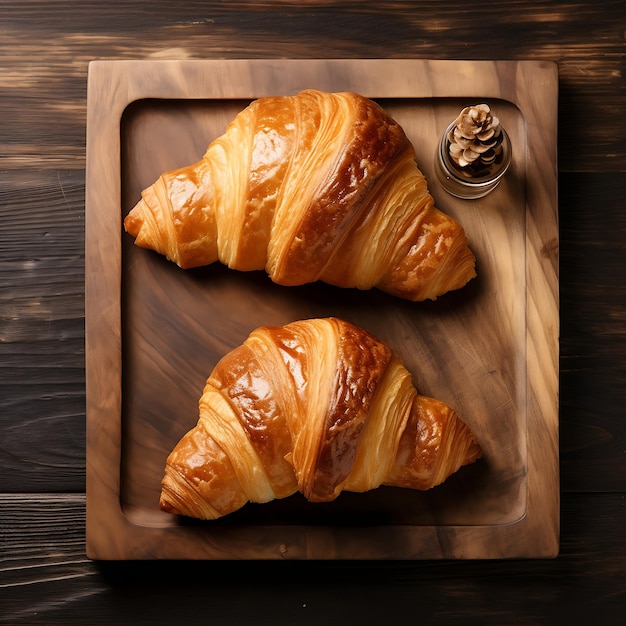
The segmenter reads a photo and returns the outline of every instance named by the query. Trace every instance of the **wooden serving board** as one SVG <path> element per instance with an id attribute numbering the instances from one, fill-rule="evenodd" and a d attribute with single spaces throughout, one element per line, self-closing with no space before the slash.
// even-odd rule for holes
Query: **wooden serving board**
<path id="1" fill-rule="evenodd" d="M 398 60 L 214 60 L 210 61 L 97 61 L 90 64 L 88 89 L 86 231 L 87 502 L 87 554 L 96 559 L 412 559 L 545 557 L 557 555 L 559 543 L 558 370 L 557 71 L 550 63 Z M 381 293 L 338 289 L 321 283 L 286 289 L 272 283 L 263 272 L 239 273 L 218 265 L 186 272 L 156 254 L 136 247 L 122 228 L 122 219 L 161 172 L 195 162 L 240 110 L 258 96 L 295 94 L 303 88 L 358 92 L 381 103 L 401 124 L 416 147 L 418 165 L 425 174 L 437 206 L 463 223 L 476 256 L 478 277 L 462 290 L 444 295 L 434 302 L 410 303 Z M 166 456 L 181 436 L 198 421 L 197 405 L 205 380 L 218 360 L 258 326 L 333 315 L 352 321 L 384 340 L 402 357 L 420 392 L 448 402 L 475 431 L 485 458 L 461 470 L 442 485 L 425 493 L 384 487 L 364 494 L 345 493 L 329 504 L 309 504 L 299 495 L 262 505 L 252 504 L 216 522 L 195 522 L 162 513 L 157 506 Z M 489 102 L 512 138 L 513 163 L 502 184 L 484 199 L 458 200 L 443 191 L 432 172 L 438 137 L 463 106 Z"/>

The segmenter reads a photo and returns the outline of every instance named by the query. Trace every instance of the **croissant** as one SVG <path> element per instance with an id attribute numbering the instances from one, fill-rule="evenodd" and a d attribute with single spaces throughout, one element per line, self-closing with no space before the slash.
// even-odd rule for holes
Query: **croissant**
<path id="1" fill-rule="evenodd" d="M 164 174 L 142 193 L 142 198 L 124 219 L 124 227 L 138 246 L 157 251 L 184 269 L 220 262 L 237 271 L 265 270 L 274 283 L 290 286 L 320 281 L 341 287 L 379 290 L 413 301 L 435 299 L 447 291 L 459 289 L 475 276 L 475 259 L 461 225 L 435 207 L 424 177 L 415 162 L 415 149 L 400 126 L 377 103 L 356 94 L 306 90 L 295 96 L 269 97 L 256 100 L 235 117 L 223 135 L 212 142 L 199 162 Z"/>
<path id="2" fill-rule="evenodd" d="M 299 490 L 310 502 L 332 502 L 343 491 L 363 492 L 385 485 L 425 490 L 439 484 L 462 466 L 479 459 L 482 451 L 469 428 L 447 404 L 418 394 L 407 369 L 387 345 L 361 328 L 335 317 L 296 321 L 281 327 L 264 326 L 253 331 L 243 343 L 221 359 L 209 376 L 200 401 L 198 424 L 183 436 L 167 458 L 159 506 L 166 512 L 204 519 L 216 519 L 243 507 L 248 501 L 260 503 L 287 497 Z"/>

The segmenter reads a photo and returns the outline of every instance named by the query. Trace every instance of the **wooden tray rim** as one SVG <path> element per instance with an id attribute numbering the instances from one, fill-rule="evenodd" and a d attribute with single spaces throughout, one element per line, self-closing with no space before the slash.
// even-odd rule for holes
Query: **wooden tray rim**
<path id="1" fill-rule="evenodd" d="M 559 308 L 558 293 L 557 126 L 558 71 L 555 64 L 543 61 L 485 61 L 390 59 L 243 59 L 235 60 L 134 61 L 91 61 L 88 80 L 85 246 L 86 278 L 85 285 L 87 428 L 87 514 L 86 553 L 92 559 L 201 558 L 228 559 L 306 559 L 527 558 L 555 557 L 559 548 L 558 353 Z M 360 528 L 272 526 L 220 529 L 219 542 L 207 537 L 195 558 L 189 548 L 198 539 L 197 527 L 141 527 L 128 520 L 120 506 L 121 392 L 121 224 L 120 121 L 127 106 L 137 100 L 152 98 L 185 99 L 252 99 L 269 94 L 264 86 L 275 71 L 287 74 L 295 92 L 307 87 L 326 88 L 318 76 L 345 76 L 346 89 L 358 91 L 361 79 L 370 89 L 359 91 L 369 97 L 404 98 L 501 98 L 516 105 L 526 120 L 528 153 L 547 152 L 553 171 L 538 171 L 532 158 L 527 159 L 527 179 L 536 182 L 527 188 L 526 210 L 542 228 L 527 232 L 527 398 L 528 492 L 526 516 L 512 524 L 484 526 L 392 526 Z M 385 71 L 392 66 L 407 79 L 389 86 Z M 106 177 L 107 197 L 93 195 L 94 182 Z M 106 376 L 93 377 L 95 359 L 106 361 Z M 481 72 L 494 76 L 477 90 L 472 77 Z M 245 71 L 250 74 L 248 81 L 229 83 L 228 77 Z M 97 456 L 108 470 L 102 476 L 92 461 Z M 254 547 L 261 533 L 265 550 L 261 553 Z M 97 89 L 110 97 L 96 99 L 89 96 Z M 427 554 L 421 547 L 425 538 L 433 538 Z M 536 363 L 551 363 L 550 371 L 536 367 Z M 419 79 L 427 72 L 433 82 Z M 537 431 L 541 430 L 543 444 L 539 445 Z M 158 72 L 158 83 L 149 78 Z"/>

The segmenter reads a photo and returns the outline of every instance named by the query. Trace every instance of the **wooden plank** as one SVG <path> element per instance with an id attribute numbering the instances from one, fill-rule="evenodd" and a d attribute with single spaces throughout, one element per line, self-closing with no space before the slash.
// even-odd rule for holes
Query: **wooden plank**
<path id="1" fill-rule="evenodd" d="M 0 69 L 0 135 L 4 137 L 0 169 L 20 169 L 26 164 L 41 168 L 84 168 L 87 61 L 98 58 L 170 58 L 174 59 L 239 58 L 352 58 L 357 57 L 503 59 L 518 58 L 555 61 L 559 64 L 562 100 L 567 103 L 561 113 L 559 135 L 561 168 L 574 171 L 626 171 L 626 152 L 624 146 L 626 97 L 622 77 L 626 74 L 623 31 L 624 5 L 620 0 L 612 0 L 552 3 L 548 12 L 542 3 L 474 4 L 459 11 L 457 2 L 438 2 L 417 7 L 411 2 L 380 3 L 369 0 L 357 3 L 305 2 L 290 5 L 283 2 L 209 2 L 198 5 L 172 5 L 160 0 L 146 12 L 141 2 L 127 2 L 123 11 L 95 10 L 62 0 L 43 3 L 27 0 L 15 5 L 4 3 L 0 7 L 0 44 L 5 62 Z"/>
<path id="2" fill-rule="evenodd" d="M 623 443 L 626 439 L 623 416 L 626 403 L 626 388 L 624 384 L 626 369 L 626 336 L 623 323 L 626 306 L 626 257 L 624 253 L 624 234 L 626 230 L 626 215 L 617 206 L 626 195 L 626 173 L 585 176 L 560 175 L 561 287 L 562 316 L 561 339 L 560 437 L 562 480 L 562 488 L 566 490 L 605 490 L 624 491 L 626 486 L 626 460 Z"/>
<path id="3" fill-rule="evenodd" d="M 332 623 L 342 621 L 368 624 L 384 622 L 391 609 L 396 616 L 414 616 L 416 603 L 424 620 L 434 623 L 474 623 L 478 615 L 482 624 L 518 624 L 557 623 L 565 617 L 574 622 L 592 620 L 605 624 L 619 624 L 623 614 L 626 579 L 626 504 L 621 494 L 566 494 L 562 501 L 562 532 L 560 556 L 553 560 L 507 560 L 504 573 L 501 562 L 323 562 L 223 562 L 218 565 L 198 562 L 147 562 L 95 563 L 85 559 L 85 496 L 75 495 L 40 496 L 35 495 L 0 496 L 0 624 L 110 624 L 115 622 L 160 623 L 196 619 L 201 605 L 216 623 L 257 623 L 261 614 L 266 622 L 315 624 L 333 614 Z"/>
<path id="4" fill-rule="evenodd" d="M 4 491 L 38 491 L 59 490 L 80 491 L 84 489 L 85 388 L 84 359 L 84 173 L 77 171 L 46 171 L 13 172 L 0 186 L 0 353 L 0 458 Z"/>

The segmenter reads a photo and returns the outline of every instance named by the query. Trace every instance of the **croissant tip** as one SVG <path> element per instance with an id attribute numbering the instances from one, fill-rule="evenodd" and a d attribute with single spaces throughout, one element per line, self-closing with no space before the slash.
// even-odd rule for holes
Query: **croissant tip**
<path id="1" fill-rule="evenodd" d="M 141 228 L 143 224 L 143 217 L 138 203 L 132 210 L 131 210 L 125 218 L 123 223 L 125 229 L 127 233 L 134 237 L 137 237 Z"/>
<path id="2" fill-rule="evenodd" d="M 176 514 L 180 513 L 178 509 L 173 502 L 171 497 L 167 497 L 171 492 L 167 484 L 168 480 L 166 475 L 163 480 L 161 486 L 161 491 L 159 499 L 159 509 L 167 513 Z"/>
<path id="3" fill-rule="evenodd" d="M 159 508 L 164 512 L 172 514 L 176 514 L 177 512 L 173 506 L 166 500 L 164 500 L 162 496 L 159 502 Z"/>

